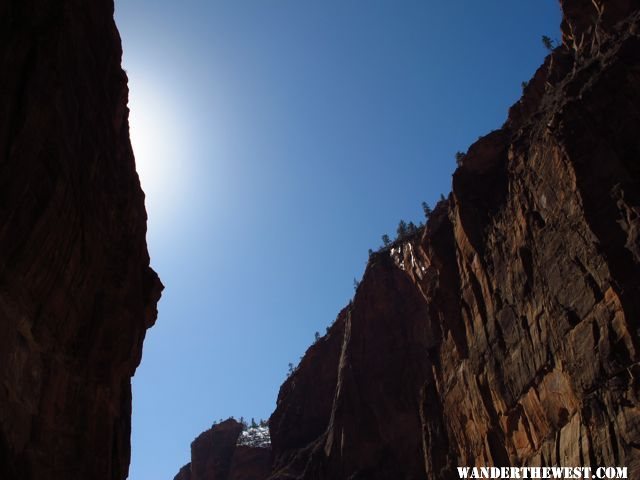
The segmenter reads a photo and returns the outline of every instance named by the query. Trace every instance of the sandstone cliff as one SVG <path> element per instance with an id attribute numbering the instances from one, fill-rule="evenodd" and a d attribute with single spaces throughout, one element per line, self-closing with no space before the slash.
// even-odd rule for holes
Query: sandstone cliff
<path id="1" fill-rule="evenodd" d="M 113 1 L 8 0 L 0 3 L 0 219 L 0 465 L 0 477 L 4 480 L 123 480 L 127 475 L 130 450 L 131 378 L 139 362 L 145 330 L 155 322 L 156 304 L 163 286 L 150 268 L 146 244 L 146 213 L 129 140 L 126 77 L 121 68 L 121 45 L 113 20 Z"/>
<path id="2" fill-rule="evenodd" d="M 309 348 L 297 369 L 283 384 L 270 423 L 273 459 L 269 480 L 457 479 L 456 466 L 627 466 L 629 478 L 640 478 L 639 342 L 640 299 L 640 6 L 633 0 L 563 0 L 562 41 L 530 80 L 520 101 L 510 109 L 507 123 L 471 146 L 453 176 L 452 194 L 435 208 L 424 231 L 372 255 L 353 301 L 342 311 L 326 335 Z"/>
<path id="3" fill-rule="evenodd" d="M 199 435 L 191 444 L 191 462 L 183 467 L 173 480 L 241 480 L 264 479 L 269 475 L 271 468 L 271 448 L 248 445 L 239 445 L 239 439 L 244 426 L 232 419 L 229 419 L 216 425 Z"/>
<path id="4" fill-rule="evenodd" d="M 639 341 L 640 283 L 640 21 L 637 2 L 564 0 L 563 41 L 535 74 L 505 125 L 472 145 L 454 175 L 451 195 L 434 210 L 425 230 L 419 235 L 373 255 L 352 303 L 340 315 L 326 337 L 310 348 L 296 371 L 281 387 L 276 410 L 270 420 L 274 462 L 271 479 L 455 479 L 457 465 L 621 465 L 629 467 L 629 478 L 640 478 Z"/>

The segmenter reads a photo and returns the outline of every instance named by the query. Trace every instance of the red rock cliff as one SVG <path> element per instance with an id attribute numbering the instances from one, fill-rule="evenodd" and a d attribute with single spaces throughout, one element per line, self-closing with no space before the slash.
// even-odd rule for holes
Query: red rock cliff
<path id="1" fill-rule="evenodd" d="M 456 466 L 498 465 L 628 466 L 630 478 L 640 478 L 639 342 L 640 298 L 640 26 L 637 1 L 564 0 L 563 41 L 534 76 L 503 127 L 472 145 L 453 177 L 453 190 L 448 200 L 439 204 L 421 235 L 373 255 L 354 298 L 325 337 L 309 349 L 295 373 L 283 384 L 270 424 L 274 461 L 272 479 L 457 479 Z"/>
<path id="2" fill-rule="evenodd" d="M 243 428 L 242 424 L 231 418 L 216 425 L 199 435 L 191 444 L 191 462 L 181 468 L 173 480 L 263 480 L 270 474 L 271 460 L 271 450 L 268 446 L 242 445 L 239 441 Z"/>
<path id="3" fill-rule="evenodd" d="M 372 255 L 353 301 L 339 315 L 327 334 L 308 349 L 299 366 L 283 384 L 270 423 L 273 461 L 270 475 L 245 477 L 260 480 L 380 480 L 413 479 L 446 480 L 458 477 L 456 466 L 627 466 L 629 478 L 640 478 L 640 235 L 640 14 L 637 0 L 563 0 L 562 44 L 550 54 L 525 89 L 522 99 L 512 107 L 505 125 L 472 145 L 454 174 L 452 194 L 435 208 L 424 231 Z"/>
<path id="4" fill-rule="evenodd" d="M 113 20 L 113 1 L 45 0 L 10 0 L 0 3 L 0 227 L 0 465 L 2 480 L 57 479 L 123 480 L 127 475 L 130 450 L 131 378 L 139 362 L 145 330 L 155 322 L 156 305 L 163 287 L 150 267 L 145 239 L 146 213 L 129 140 L 126 77 L 121 68 L 121 45 Z"/>

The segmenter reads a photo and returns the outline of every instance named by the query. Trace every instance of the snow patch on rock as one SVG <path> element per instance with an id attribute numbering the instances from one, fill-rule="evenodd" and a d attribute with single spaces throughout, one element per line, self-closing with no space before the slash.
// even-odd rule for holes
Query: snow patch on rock
<path id="1" fill-rule="evenodd" d="M 258 426 L 256 427 L 250 427 L 243 431 L 238 438 L 237 445 L 267 448 L 271 446 L 270 434 L 267 426 Z"/>

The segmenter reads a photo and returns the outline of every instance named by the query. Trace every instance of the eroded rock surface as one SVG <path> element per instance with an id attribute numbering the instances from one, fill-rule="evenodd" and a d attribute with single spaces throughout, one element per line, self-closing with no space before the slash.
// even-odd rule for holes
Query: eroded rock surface
<path id="1" fill-rule="evenodd" d="M 456 466 L 626 466 L 629 478 L 640 478 L 639 342 L 640 304 L 640 18 L 637 0 L 563 0 L 562 43 L 548 57 L 525 88 L 522 99 L 511 108 L 505 125 L 472 145 L 454 174 L 451 194 L 435 208 L 424 231 L 372 255 L 352 303 L 342 311 L 326 335 L 311 346 L 296 369 L 282 385 L 270 425 L 273 453 L 270 480 L 371 480 L 412 479 L 444 480 L 458 478 Z"/>
<path id="2" fill-rule="evenodd" d="M 556 49 L 534 76 L 503 127 L 480 140 L 470 148 L 453 178 L 453 190 L 447 201 L 439 203 L 422 235 L 373 255 L 353 301 L 322 340 L 310 348 L 297 369 L 281 388 L 277 407 L 270 421 L 274 458 L 273 479 L 456 479 L 455 466 L 560 465 L 627 465 L 630 479 L 640 477 L 640 419 L 638 350 L 640 307 L 640 92 L 640 26 L 636 1 L 599 2 L 564 0 L 563 45 Z"/>
<path id="3" fill-rule="evenodd" d="M 139 363 L 145 330 L 154 323 L 162 285 L 150 267 L 146 244 L 146 212 L 129 139 L 126 76 L 121 68 L 121 45 L 113 20 L 113 1 L 8 0 L 0 3 L 0 269 L 0 477 L 4 480 L 123 480 L 127 475 L 130 451 L 131 392 L 130 379 Z"/>

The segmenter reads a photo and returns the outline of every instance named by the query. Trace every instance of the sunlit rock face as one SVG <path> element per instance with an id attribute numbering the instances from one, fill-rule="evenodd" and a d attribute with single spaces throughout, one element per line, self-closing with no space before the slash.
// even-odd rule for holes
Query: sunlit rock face
<path id="1" fill-rule="evenodd" d="M 130 451 L 131 394 L 130 379 L 139 363 L 145 331 L 154 323 L 162 285 L 150 267 L 145 239 L 146 213 L 129 140 L 126 77 L 122 69 L 120 39 L 113 22 L 113 1 L 8 0 L 0 3 L 0 274 L 0 477 L 4 480 L 59 479 L 123 480 L 127 475 Z"/>
<path id="2" fill-rule="evenodd" d="M 627 465 L 629 478 L 640 478 L 639 344 L 640 296 L 640 26 L 636 2 L 564 0 L 563 47 L 554 50 L 529 83 L 504 126 L 473 144 L 454 175 L 452 195 L 435 209 L 424 232 L 372 256 L 352 303 L 342 312 L 326 336 L 313 345 L 280 390 L 277 407 L 270 420 L 274 463 L 270 479 L 458 479 L 455 466 Z"/>
<path id="3" fill-rule="evenodd" d="M 265 479 L 270 472 L 271 460 L 271 452 L 266 429 L 251 429 L 243 431 L 243 425 L 233 419 L 229 419 L 214 425 L 208 430 L 199 435 L 191 444 L 191 462 L 180 469 L 174 480 L 256 480 Z"/>
<path id="4" fill-rule="evenodd" d="M 352 302 L 339 315 L 325 336 L 312 345 L 281 387 L 276 409 L 269 421 L 273 459 L 270 473 L 249 478 L 277 480 L 438 479 L 458 478 L 456 466 L 626 466 L 628 478 L 640 478 L 639 354 L 640 288 L 640 18 L 636 1 L 563 0 L 562 46 L 549 55 L 526 87 L 522 99 L 511 108 L 506 125 L 472 144 L 454 175 L 452 194 L 435 208 L 424 231 L 373 254 Z M 183 469 L 176 480 L 191 480 L 192 469 Z"/>

